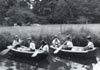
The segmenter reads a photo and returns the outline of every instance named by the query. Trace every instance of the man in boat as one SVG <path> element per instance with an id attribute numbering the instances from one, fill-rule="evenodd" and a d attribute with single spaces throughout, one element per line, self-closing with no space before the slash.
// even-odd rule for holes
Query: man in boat
<path id="1" fill-rule="evenodd" d="M 41 46 L 42 47 L 38 48 L 44 52 L 47 52 L 48 54 L 49 50 L 49 47 L 45 41 L 43 39 L 41 42 Z"/>
<path id="2" fill-rule="evenodd" d="M 87 37 L 88 43 L 86 47 L 85 45 L 85 50 L 89 50 L 94 48 L 94 45 L 92 41 L 92 37 L 90 36 Z"/>
<path id="3" fill-rule="evenodd" d="M 19 47 L 21 47 L 22 40 L 20 39 L 18 35 L 15 35 L 15 38 L 12 44 L 12 48 L 16 48 L 15 49 Z"/>
<path id="4" fill-rule="evenodd" d="M 31 39 L 33 38 L 29 37 L 28 40 L 30 51 L 34 51 L 35 49 L 35 42 Z"/>
<path id="5" fill-rule="evenodd" d="M 36 57 L 39 53 L 49 53 L 49 47 L 45 41 L 43 39 L 41 42 L 41 45 L 39 49 L 37 50 L 35 50 L 35 51 L 32 56 L 32 57 Z"/>
<path id="6" fill-rule="evenodd" d="M 71 50 L 73 46 L 72 39 L 70 35 L 67 35 L 67 39 L 64 45 L 63 49 L 67 49 Z"/>
<path id="7" fill-rule="evenodd" d="M 52 45 L 57 48 L 60 46 L 60 41 L 57 37 L 57 35 L 55 35 L 55 37 L 53 41 L 52 40 Z"/>

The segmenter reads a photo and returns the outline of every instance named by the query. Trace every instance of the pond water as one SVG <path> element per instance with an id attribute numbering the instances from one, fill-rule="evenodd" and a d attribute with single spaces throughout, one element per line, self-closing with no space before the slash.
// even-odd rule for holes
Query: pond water
<path id="1" fill-rule="evenodd" d="M 37 62 L 30 60 L 25 60 L 17 58 L 8 58 L 8 56 L 0 56 L 0 70 L 100 70 L 100 50 L 98 50 L 96 57 L 97 58 L 86 59 L 88 60 L 84 59 L 86 60 L 75 58 L 65 58 L 67 59 L 54 56 L 49 56 L 47 59 Z"/>

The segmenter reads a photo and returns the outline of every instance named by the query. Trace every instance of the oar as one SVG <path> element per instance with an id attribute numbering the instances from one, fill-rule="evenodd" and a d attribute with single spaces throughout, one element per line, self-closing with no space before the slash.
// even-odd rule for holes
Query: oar
<path id="1" fill-rule="evenodd" d="M 54 54 L 58 53 L 62 48 L 63 46 L 66 42 L 66 40 L 61 46 L 54 51 Z"/>
<path id="2" fill-rule="evenodd" d="M 0 55 L 4 55 L 8 53 L 10 50 L 10 48 L 13 46 L 8 46 L 8 48 L 0 52 Z"/>
<path id="3" fill-rule="evenodd" d="M 11 49 L 6 49 L 2 51 L 1 50 L 0 55 L 3 55 L 7 54 L 10 50 Z"/>
<path id="4" fill-rule="evenodd" d="M 40 48 L 33 53 L 31 57 L 35 57 L 39 54 L 39 50 L 43 47 L 41 46 Z"/>

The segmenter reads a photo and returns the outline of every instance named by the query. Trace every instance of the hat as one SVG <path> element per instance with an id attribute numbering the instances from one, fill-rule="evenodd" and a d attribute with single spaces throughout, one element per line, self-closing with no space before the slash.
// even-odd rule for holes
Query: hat
<path id="1" fill-rule="evenodd" d="M 15 37 L 18 37 L 18 35 L 15 35 Z"/>
<path id="2" fill-rule="evenodd" d="M 15 38 L 18 39 L 20 37 L 17 35 L 15 35 Z"/>
<path id="3" fill-rule="evenodd" d="M 87 36 L 87 39 L 92 39 L 92 37 L 91 36 Z"/>
<path id="4" fill-rule="evenodd" d="M 66 37 L 67 39 L 71 39 L 71 35 L 69 33 Z"/>
<path id="5" fill-rule="evenodd" d="M 57 35 L 54 36 L 57 37 Z"/>
<path id="6" fill-rule="evenodd" d="M 41 44 L 46 45 L 46 43 L 43 39 L 41 42 Z"/>

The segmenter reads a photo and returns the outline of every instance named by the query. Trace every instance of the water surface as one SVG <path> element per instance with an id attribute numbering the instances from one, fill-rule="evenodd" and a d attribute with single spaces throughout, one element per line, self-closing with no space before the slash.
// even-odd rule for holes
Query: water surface
<path id="1" fill-rule="evenodd" d="M 100 70 L 100 57 L 99 53 L 100 55 L 100 50 L 98 50 L 96 57 L 96 58 L 87 59 L 87 61 L 85 58 L 85 60 L 77 58 L 62 58 L 54 56 L 49 56 L 48 58 L 38 62 L 36 60 L 36 62 L 32 60 L 25 60 L 18 58 L 8 58 L 8 56 L 0 56 L 0 70 Z"/>

